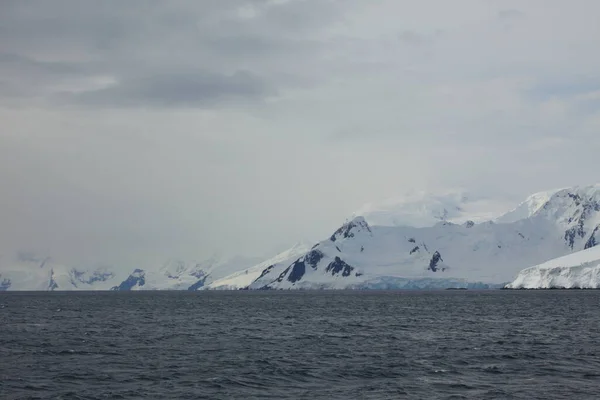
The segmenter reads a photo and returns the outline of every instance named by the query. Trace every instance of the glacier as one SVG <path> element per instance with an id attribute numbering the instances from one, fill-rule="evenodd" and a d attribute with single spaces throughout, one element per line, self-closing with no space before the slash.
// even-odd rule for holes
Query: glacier
<path id="1" fill-rule="evenodd" d="M 596 289 L 600 288 L 600 247 L 596 246 L 561 257 L 549 261 L 520 271 L 514 281 L 506 285 L 505 288 L 510 289 L 549 289 L 558 288 L 573 289 L 577 288 L 582 289 Z"/>

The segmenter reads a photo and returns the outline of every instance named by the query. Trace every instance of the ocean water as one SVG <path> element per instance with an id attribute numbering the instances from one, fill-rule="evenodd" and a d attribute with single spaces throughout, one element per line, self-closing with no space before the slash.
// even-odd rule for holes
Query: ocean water
<path id="1" fill-rule="evenodd" d="M 426 292 L 190 292 L 0 293 L 0 399 L 533 399 L 600 399 L 600 291 L 448 291 Z"/>

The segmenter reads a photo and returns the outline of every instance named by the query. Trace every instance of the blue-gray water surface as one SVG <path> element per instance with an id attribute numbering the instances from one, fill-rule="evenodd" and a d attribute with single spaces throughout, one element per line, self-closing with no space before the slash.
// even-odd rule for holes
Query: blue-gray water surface
<path id="1" fill-rule="evenodd" d="M 330 292 L 168 292 L 0 293 L 0 399 L 412 399 L 600 399 L 600 291 L 528 291 Z"/>

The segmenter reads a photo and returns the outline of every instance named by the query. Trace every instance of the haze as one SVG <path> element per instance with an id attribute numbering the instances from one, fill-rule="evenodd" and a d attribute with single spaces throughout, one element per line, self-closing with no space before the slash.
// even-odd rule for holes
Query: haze
<path id="1" fill-rule="evenodd" d="M 0 254 L 28 251 L 73 263 L 138 263 L 173 257 L 199 259 L 217 253 L 267 256 L 302 239 L 321 240 L 363 204 L 418 190 L 436 192 L 459 187 L 481 196 L 516 201 L 537 190 L 597 182 L 596 162 L 600 149 L 600 2 L 590 0 L 560 1 L 458 0 L 418 1 L 299 0 L 279 1 L 34 1 L 4 0 L 0 5 Z"/>

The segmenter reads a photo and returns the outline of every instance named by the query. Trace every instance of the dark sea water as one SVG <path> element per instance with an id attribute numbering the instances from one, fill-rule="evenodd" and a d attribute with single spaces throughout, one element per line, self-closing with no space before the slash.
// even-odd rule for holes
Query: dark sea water
<path id="1" fill-rule="evenodd" d="M 463 399 L 600 399 L 600 291 L 525 291 L 352 292 L 280 292 L 0 293 L 0 399 Z"/>

